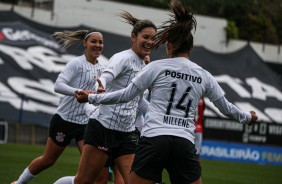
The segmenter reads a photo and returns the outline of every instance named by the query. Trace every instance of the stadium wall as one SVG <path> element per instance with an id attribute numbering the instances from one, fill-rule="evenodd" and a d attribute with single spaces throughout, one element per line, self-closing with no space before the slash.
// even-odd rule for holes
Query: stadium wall
<path id="1" fill-rule="evenodd" d="M 125 10 L 130 12 L 134 12 L 134 15 L 140 18 L 149 18 L 158 25 L 168 18 L 167 11 L 165 10 L 117 2 L 98 0 L 79 0 L 81 1 L 73 0 L 54 0 L 54 7 L 53 11 L 49 11 L 40 9 L 33 9 L 29 7 L 17 6 L 13 7 L 14 11 L 25 17 L 38 22 L 53 26 L 75 26 L 82 25 L 93 26 L 99 29 L 128 37 L 128 34 L 131 30 L 131 26 L 122 23 L 120 19 L 115 15 L 122 10 Z M 247 44 L 250 44 L 260 57 L 266 62 L 282 65 L 282 55 L 279 45 L 265 44 L 253 42 L 249 42 L 242 40 L 227 40 L 224 29 L 227 24 L 227 20 L 220 18 L 216 18 L 199 15 L 195 15 L 198 23 L 197 30 L 195 34 L 195 46 L 202 46 L 212 51 L 220 53 L 226 53 L 233 52 L 243 47 Z M 0 10 L 4 10 L 11 9 L 11 5 L 7 5 L 0 3 Z"/>

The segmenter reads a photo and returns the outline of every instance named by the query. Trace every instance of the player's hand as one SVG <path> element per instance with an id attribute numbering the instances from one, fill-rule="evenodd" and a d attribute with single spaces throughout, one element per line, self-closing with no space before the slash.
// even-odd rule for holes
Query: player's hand
<path id="1" fill-rule="evenodd" d="M 89 94 L 96 94 L 96 91 L 86 90 L 83 91 Z"/>
<path id="2" fill-rule="evenodd" d="M 251 126 L 252 125 L 256 123 L 258 118 L 256 114 L 256 112 L 252 111 L 250 111 L 252 117 L 251 120 L 247 125 Z"/>
<path id="3" fill-rule="evenodd" d="M 97 90 L 97 94 L 105 92 L 104 86 L 103 85 L 100 79 L 97 79 L 97 81 L 99 85 Z"/>
<path id="4" fill-rule="evenodd" d="M 90 94 L 89 91 L 76 91 L 75 94 L 75 96 L 77 100 L 79 103 L 83 103 L 88 102 L 88 95 Z"/>

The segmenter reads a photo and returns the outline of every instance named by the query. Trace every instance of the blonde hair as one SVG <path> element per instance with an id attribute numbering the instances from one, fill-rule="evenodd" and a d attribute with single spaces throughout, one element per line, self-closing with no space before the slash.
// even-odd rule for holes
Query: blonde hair
<path id="1" fill-rule="evenodd" d="M 63 46 L 63 48 L 67 48 L 73 44 L 77 42 L 83 41 L 88 39 L 88 37 L 93 33 L 98 31 L 90 30 L 78 30 L 76 31 L 71 31 L 55 32 L 53 35 L 58 41 L 59 44 Z"/>

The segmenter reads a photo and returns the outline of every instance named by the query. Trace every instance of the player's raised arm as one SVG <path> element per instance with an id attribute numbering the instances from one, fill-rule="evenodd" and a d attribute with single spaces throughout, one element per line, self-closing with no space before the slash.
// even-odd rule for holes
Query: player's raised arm
<path id="1" fill-rule="evenodd" d="M 257 117 L 255 112 L 254 111 L 246 112 L 243 111 L 238 108 L 233 104 L 227 101 L 227 100 L 223 95 L 223 97 L 213 102 L 214 104 L 220 111 L 222 113 L 226 116 L 232 119 L 234 119 L 243 124 L 252 125 L 257 122 L 258 117 Z"/>
<path id="2" fill-rule="evenodd" d="M 137 96 L 141 94 L 142 92 L 137 86 L 132 83 L 127 87 L 125 88 L 124 89 L 113 92 L 100 94 L 87 94 L 88 100 L 89 103 L 94 104 L 109 104 L 124 103 L 128 102 L 132 100 Z M 78 96 L 79 99 L 83 102 L 85 102 L 86 94 L 79 94 L 83 96 Z"/>

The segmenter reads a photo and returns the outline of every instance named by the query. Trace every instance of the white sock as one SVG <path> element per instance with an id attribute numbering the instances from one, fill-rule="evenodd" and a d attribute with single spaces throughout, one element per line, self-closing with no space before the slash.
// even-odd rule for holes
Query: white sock
<path id="1" fill-rule="evenodd" d="M 30 172 L 28 168 L 26 168 L 20 176 L 16 182 L 16 184 L 25 184 L 27 183 L 35 177 L 37 175 L 34 175 Z"/>
<path id="2" fill-rule="evenodd" d="M 74 177 L 76 176 L 66 176 L 64 177 L 63 177 L 59 179 L 57 181 L 56 180 L 54 184 L 74 184 Z"/>

